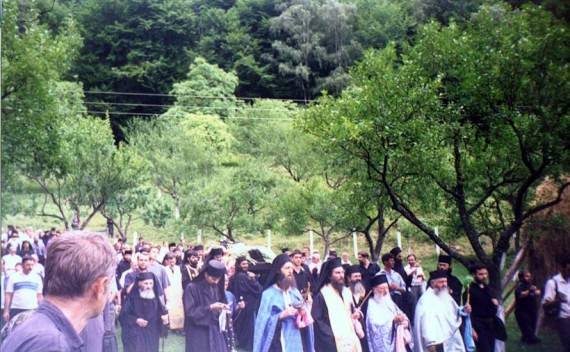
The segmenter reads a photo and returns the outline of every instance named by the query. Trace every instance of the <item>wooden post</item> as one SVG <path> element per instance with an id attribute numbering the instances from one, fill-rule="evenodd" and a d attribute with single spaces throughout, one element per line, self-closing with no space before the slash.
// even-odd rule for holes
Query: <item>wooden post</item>
<path id="1" fill-rule="evenodd" d="M 267 246 L 270 250 L 272 246 L 272 232 L 271 230 L 267 230 Z"/>

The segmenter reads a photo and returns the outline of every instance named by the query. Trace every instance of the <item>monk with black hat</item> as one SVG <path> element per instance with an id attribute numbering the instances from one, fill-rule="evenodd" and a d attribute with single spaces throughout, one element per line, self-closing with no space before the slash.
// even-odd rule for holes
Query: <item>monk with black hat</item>
<path id="1" fill-rule="evenodd" d="M 227 352 L 227 345 L 220 327 L 220 316 L 229 310 L 225 296 L 224 277 L 226 271 L 223 263 L 216 260 L 210 260 L 205 264 L 197 278 L 189 283 L 185 290 L 183 299 L 185 315 L 185 324 L 186 352 L 203 352 L 207 351 L 220 352 Z"/>
<path id="2" fill-rule="evenodd" d="M 130 291 L 126 298 L 124 306 L 119 319 L 121 323 L 122 331 L 122 339 L 125 352 L 158 352 L 162 326 L 168 322 L 168 313 L 165 307 L 159 298 L 159 294 L 157 280 L 154 274 L 150 272 L 139 272 L 136 277 L 135 284 L 136 287 Z"/>
<path id="3" fill-rule="evenodd" d="M 447 272 L 447 286 L 450 294 L 457 304 L 461 305 L 462 285 L 458 278 L 452 275 L 451 260 L 452 260 L 451 256 L 447 255 L 439 255 L 438 260 L 437 269 L 442 271 Z M 430 285 L 432 278 L 431 276 L 427 283 L 427 287 L 430 287 Z"/>
<path id="4" fill-rule="evenodd" d="M 359 320 L 364 328 L 365 323 L 367 307 L 366 300 L 366 289 L 362 282 L 362 276 L 360 268 L 360 265 L 353 265 L 345 266 L 343 263 L 343 267 L 346 270 L 345 274 L 347 285 L 350 290 L 353 303 L 355 308 L 359 308 L 363 315 Z M 364 337 L 360 337 L 361 346 L 363 351 L 368 351 L 368 344 L 366 340 L 366 336 L 362 336 Z M 375 278 L 373 276 L 372 282 Z"/>
<path id="5" fill-rule="evenodd" d="M 253 344 L 255 316 L 257 312 L 262 291 L 262 287 L 258 282 L 255 274 L 249 271 L 249 262 L 245 256 L 239 256 L 235 262 L 235 274 L 231 277 L 228 290 L 233 293 L 236 299 L 245 303 L 245 306 L 236 318 L 234 322 L 234 330 L 237 340 L 237 347 L 250 351 L 253 349 Z"/>
<path id="6" fill-rule="evenodd" d="M 426 291 L 420 298 L 416 307 L 413 328 L 414 326 L 414 348 L 416 352 L 443 352 L 447 351 L 462 352 L 466 351 L 460 329 L 462 322 L 462 318 L 471 312 L 471 307 L 467 305 L 463 307 L 459 306 L 449 293 L 448 281 L 448 272 L 443 270 L 438 270 L 430 273 L 431 280 L 430 285 Z"/>
<path id="7" fill-rule="evenodd" d="M 315 351 L 332 352 L 337 351 L 341 352 L 348 351 L 361 352 L 361 346 L 357 330 L 362 337 L 363 331 L 362 326 L 355 328 L 353 320 L 357 320 L 362 317 L 362 313 L 355 310 L 350 291 L 345 285 L 344 270 L 342 266 L 340 258 L 333 258 L 324 263 L 321 269 L 317 293 L 314 299 L 311 313 L 315 322 Z"/>

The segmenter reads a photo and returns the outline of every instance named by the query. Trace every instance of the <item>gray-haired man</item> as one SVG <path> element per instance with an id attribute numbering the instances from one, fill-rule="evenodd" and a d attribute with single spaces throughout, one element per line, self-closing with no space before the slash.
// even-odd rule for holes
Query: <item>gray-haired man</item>
<path id="1" fill-rule="evenodd" d="M 0 349 L 5 352 L 18 351 L 83 351 L 85 347 L 83 341 L 79 335 L 86 325 L 88 320 L 101 314 L 105 305 L 109 301 L 110 285 L 114 278 L 115 266 L 114 250 L 103 236 L 84 232 L 72 232 L 53 239 L 48 247 L 45 270 L 44 299 L 35 312 L 3 341 Z"/>

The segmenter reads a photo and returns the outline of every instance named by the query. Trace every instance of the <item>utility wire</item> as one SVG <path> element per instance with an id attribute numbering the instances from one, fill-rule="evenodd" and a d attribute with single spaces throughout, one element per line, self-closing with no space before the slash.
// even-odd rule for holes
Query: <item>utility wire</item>
<path id="1" fill-rule="evenodd" d="M 85 110 L 79 112 L 84 113 L 91 114 L 108 115 L 113 115 L 134 116 L 156 116 L 161 114 L 155 113 L 142 113 L 128 112 L 106 111 L 95 111 Z M 293 118 L 273 118 L 251 117 L 230 116 L 225 119 L 230 120 L 253 120 L 286 121 L 293 121 Z M 173 116 L 183 116 L 183 114 L 176 114 Z"/>
<path id="2" fill-rule="evenodd" d="M 189 105 L 157 104 L 135 103 L 114 103 L 102 102 L 88 101 L 83 104 L 90 105 L 99 105 L 122 106 L 147 107 L 164 107 L 168 108 L 175 107 L 180 107 L 203 110 L 212 110 L 229 109 L 233 109 L 237 110 L 241 107 L 234 106 L 236 107 L 217 107 L 205 106 Z M 291 110 L 285 109 L 256 108 L 252 107 L 245 108 L 249 111 L 278 111 L 291 112 Z"/>
<path id="3" fill-rule="evenodd" d="M 129 92 L 107 91 L 97 91 L 86 90 L 82 91 L 86 94 L 101 95 L 118 95 L 141 96 L 146 96 L 169 97 L 186 97 L 206 99 L 229 99 L 234 97 L 205 96 L 196 95 L 180 94 L 179 95 L 159 93 L 147 93 Z M 315 101 L 311 99 L 286 99 L 272 98 L 250 97 L 235 97 L 235 99 L 240 100 L 269 100 L 286 101 L 301 102 L 305 103 Z"/>

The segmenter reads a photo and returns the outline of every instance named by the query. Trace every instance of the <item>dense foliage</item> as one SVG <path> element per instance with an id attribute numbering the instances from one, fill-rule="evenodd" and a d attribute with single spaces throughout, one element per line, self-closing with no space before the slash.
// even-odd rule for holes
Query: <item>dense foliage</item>
<path id="1" fill-rule="evenodd" d="M 40 190 L 29 211 L 35 215 L 52 217 L 68 228 L 72 216 L 81 219 L 80 226 L 85 228 L 96 213 L 104 215 L 125 238 L 134 219 L 139 218 L 174 235 L 198 231 L 235 240 L 270 229 L 287 236 L 313 231 L 327 249 L 354 232 L 364 237 L 374 259 L 380 254 L 386 233 L 404 220 L 466 264 L 465 251 L 459 252 L 448 241 L 465 235 L 478 259 L 492 266 L 492 278 L 497 283 L 499 262 L 509 249 L 509 238 L 535 213 L 557 201 L 532 204 L 534 188 L 547 176 L 563 190 L 562 174 L 568 172 L 569 33 L 567 1 L 545 0 L 542 8 L 523 1 L 477 0 L 247 0 L 225 1 L 199 0 L 27 0 L 4 2 L 2 20 L 2 216 L 22 210 L 16 196 L 24 184 Z M 440 237 L 434 235 L 434 225 L 442 229 Z"/>

